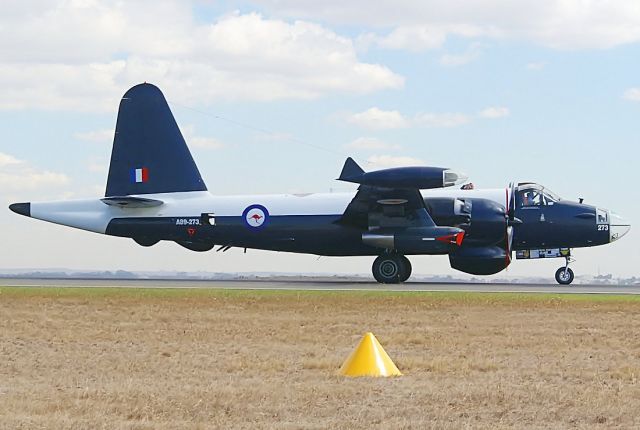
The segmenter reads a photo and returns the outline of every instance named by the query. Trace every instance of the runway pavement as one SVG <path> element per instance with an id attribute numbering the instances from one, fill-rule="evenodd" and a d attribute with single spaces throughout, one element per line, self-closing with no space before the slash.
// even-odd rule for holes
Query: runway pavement
<path id="1" fill-rule="evenodd" d="M 385 285 L 359 280 L 285 280 L 187 280 L 165 279 L 67 279 L 0 278 L 0 286 L 41 287 L 81 287 L 85 288 L 106 287 L 137 288 L 203 288 L 249 290 L 305 290 L 328 291 L 422 291 L 427 292 L 448 291 L 471 292 L 553 293 L 568 294 L 617 294 L 636 295 L 640 294 L 640 285 L 583 285 L 563 286 L 551 284 L 520 284 L 492 283 L 488 284 L 470 283 L 438 283 L 410 282 L 400 285 Z"/>

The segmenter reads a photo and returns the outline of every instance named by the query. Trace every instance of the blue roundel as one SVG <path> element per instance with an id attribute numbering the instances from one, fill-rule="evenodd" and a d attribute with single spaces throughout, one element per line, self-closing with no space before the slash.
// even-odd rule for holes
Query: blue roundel
<path id="1" fill-rule="evenodd" d="M 267 225 L 269 219 L 269 215 L 268 211 L 263 205 L 254 204 L 249 206 L 244 210 L 242 215 L 244 222 L 249 228 L 254 229 L 260 229 Z"/>

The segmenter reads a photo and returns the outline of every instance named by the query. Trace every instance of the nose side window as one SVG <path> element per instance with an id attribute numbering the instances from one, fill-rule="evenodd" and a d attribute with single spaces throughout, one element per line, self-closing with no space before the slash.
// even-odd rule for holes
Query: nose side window
<path id="1" fill-rule="evenodd" d="M 609 224 L 609 222 L 608 211 L 597 208 L 597 224 Z"/>

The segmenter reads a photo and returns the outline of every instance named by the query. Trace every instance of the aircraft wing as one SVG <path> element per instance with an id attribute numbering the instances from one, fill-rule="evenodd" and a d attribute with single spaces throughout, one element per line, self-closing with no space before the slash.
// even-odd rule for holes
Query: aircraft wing
<path id="1" fill-rule="evenodd" d="M 347 207 L 340 221 L 345 224 L 352 225 L 363 229 L 386 228 L 430 227 L 435 225 L 426 208 L 419 189 L 401 189 L 385 188 L 366 185 L 361 185 L 356 195 Z"/>
<path id="2" fill-rule="evenodd" d="M 362 176 L 366 173 L 349 157 L 346 161 L 339 179 L 344 181 L 360 183 L 357 193 L 346 209 L 339 222 L 365 229 L 386 228 L 430 227 L 436 225 L 428 213 L 418 186 L 414 188 L 407 186 L 407 178 L 400 178 L 399 186 L 394 186 L 394 178 L 384 177 L 380 183 L 385 186 L 376 185 L 369 180 L 369 184 L 363 184 Z"/>

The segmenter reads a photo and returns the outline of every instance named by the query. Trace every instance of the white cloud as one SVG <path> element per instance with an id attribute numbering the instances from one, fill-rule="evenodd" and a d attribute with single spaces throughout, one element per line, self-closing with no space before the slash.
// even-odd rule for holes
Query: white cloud
<path id="1" fill-rule="evenodd" d="M 474 43 L 469 46 L 465 52 L 458 54 L 445 54 L 440 57 L 439 62 L 441 65 L 448 66 L 458 66 L 467 64 L 477 59 L 481 55 L 482 51 L 482 44 Z"/>
<path id="2" fill-rule="evenodd" d="M 463 125 L 471 121 L 470 117 L 461 113 L 421 113 L 411 117 L 405 116 L 396 110 L 386 111 L 373 107 L 365 111 L 347 116 L 348 122 L 366 129 L 379 130 L 405 128 L 414 126 L 431 127 L 442 127 L 449 128 Z"/>
<path id="3" fill-rule="evenodd" d="M 363 112 L 350 115 L 347 119 L 348 122 L 364 128 L 378 130 L 404 128 L 409 125 L 409 121 L 397 110 L 388 111 L 382 110 L 376 107 L 372 107 Z"/>
<path id="4" fill-rule="evenodd" d="M 558 49 L 601 49 L 640 41 L 640 3 L 633 1 L 571 0 L 492 0 L 473 2 L 466 0 L 452 0 L 445 2 L 438 0 L 402 0 L 378 2 L 372 7 L 371 2 L 363 0 L 327 0 L 320 2 L 309 0 L 254 0 L 253 2 L 280 16 L 303 17 L 337 24 L 354 26 L 361 25 L 386 29 L 391 22 L 398 28 L 430 27 L 444 29 L 445 36 L 482 37 L 529 41 L 536 44 Z M 465 28 L 473 30 L 468 36 L 455 30 Z"/>
<path id="5" fill-rule="evenodd" d="M 544 69 L 546 66 L 546 62 L 531 62 L 527 64 L 526 64 L 525 68 L 528 70 L 533 71 L 538 71 Z"/>
<path id="6" fill-rule="evenodd" d="M 110 129 L 103 129 L 101 130 L 97 130 L 82 132 L 78 132 L 74 134 L 74 138 L 82 141 L 86 141 L 96 143 L 113 143 L 114 135 L 116 130 Z"/>
<path id="7" fill-rule="evenodd" d="M 398 27 L 385 36 L 378 36 L 373 33 L 367 33 L 361 37 L 370 44 L 373 43 L 382 48 L 389 49 L 405 50 L 417 52 L 433 49 L 441 48 L 446 40 L 447 36 L 454 35 L 466 37 L 476 37 L 494 34 L 491 29 L 484 29 L 476 26 L 468 25 L 411 25 Z"/>
<path id="8" fill-rule="evenodd" d="M 255 134 L 255 139 L 259 141 L 270 142 L 292 141 L 296 140 L 294 136 L 290 133 L 280 132 L 272 132 L 265 130 L 259 132 Z"/>
<path id="9" fill-rule="evenodd" d="M 368 167 L 372 170 L 395 167 L 414 166 L 424 165 L 424 162 L 420 159 L 407 156 L 377 155 L 371 155 L 366 161 Z"/>
<path id="10" fill-rule="evenodd" d="M 505 117 L 510 115 L 510 112 L 508 108 L 500 106 L 493 107 L 488 107 L 479 112 L 478 115 L 479 117 L 489 119 L 495 119 Z"/>
<path id="11" fill-rule="evenodd" d="M 232 13 L 209 23 L 197 22 L 193 16 L 192 3 L 177 1 L 155 2 L 148 0 L 137 2 L 102 1 L 71 1 L 59 3 L 32 0 L 23 4 L 4 5 L 0 21 L 0 86 L 6 89 L 0 102 L 0 109 L 38 109 L 114 110 L 122 93 L 133 84 L 145 81 L 156 83 L 164 90 L 170 100 L 185 103 L 208 103 L 219 99 L 246 100 L 311 99 L 334 93 L 364 93 L 403 87 L 404 79 L 384 66 L 360 61 L 352 40 L 317 24 L 299 20 L 291 23 L 283 20 L 267 19 L 256 13 Z"/>
<path id="12" fill-rule="evenodd" d="M 640 102 L 640 88 L 630 88 L 625 91 L 625 92 L 623 96 L 627 100 Z"/>
<path id="13" fill-rule="evenodd" d="M 195 128 L 191 123 L 181 127 L 182 134 L 188 146 L 190 147 L 202 149 L 222 149 L 225 145 L 221 142 L 213 137 L 207 136 L 201 136 L 196 133 Z"/>
<path id="14" fill-rule="evenodd" d="M 188 145 L 196 148 L 207 149 L 220 149 L 224 147 L 224 144 L 217 140 L 217 139 L 206 137 L 195 136 L 190 138 L 188 142 L 187 141 Z"/>
<path id="15" fill-rule="evenodd" d="M 89 172 L 96 173 L 101 173 L 106 175 L 108 172 L 109 161 L 103 162 L 105 161 L 97 161 L 91 160 L 86 164 L 86 168 Z"/>
<path id="16" fill-rule="evenodd" d="M 0 167 L 1 167 L 13 166 L 24 163 L 22 161 L 8 154 L 2 153 L 0 151 Z"/>
<path id="17" fill-rule="evenodd" d="M 439 127 L 448 128 L 460 126 L 469 123 L 470 119 L 467 115 L 460 113 L 443 113 L 439 114 L 429 113 L 424 113 L 416 116 L 415 121 L 416 124 L 430 127 Z"/>
<path id="18" fill-rule="evenodd" d="M 51 110 L 59 109 L 89 111 L 113 111 L 117 109 L 118 103 L 126 85 L 116 83 L 116 78 L 126 69 L 126 61 L 114 61 L 109 63 L 95 64 L 58 64 L 36 63 L 0 63 L 0 85 L 3 89 L 3 96 L 0 100 L 0 110 L 14 110 L 31 108 Z M 46 79 L 41 78 L 46 75 Z"/>
<path id="19" fill-rule="evenodd" d="M 382 37 L 373 36 L 372 41 L 380 47 L 388 49 L 402 49 L 417 52 L 425 50 L 439 48 L 445 42 L 446 36 L 446 32 L 442 29 L 431 27 L 425 27 L 399 27 L 386 36 Z"/>
<path id="20" fill-rule="evenodd" d="M 8 193 L 16 191 L 55 188 L 65 185 L 69 183 L 69 179 L 66 175 L 46 170 L 39 170 L 27 163 L 8 154 L 0 153 L 0 166 L 3 170 L 0 170 L 0 193 Z"/>
<path id="21" fill-rule="evenodd" d="M 388 150 L 392 149 L 395 150 L 400 149 L 400 146 L 387 143 L 376 138 L 368 137 L 360 137 L 345 145 L 345 148 L 351 150 Z"/>

